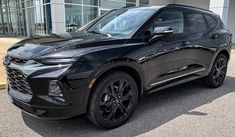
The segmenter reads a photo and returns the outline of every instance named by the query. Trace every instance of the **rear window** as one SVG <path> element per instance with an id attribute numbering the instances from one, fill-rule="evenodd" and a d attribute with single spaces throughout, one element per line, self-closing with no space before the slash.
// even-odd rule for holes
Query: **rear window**
<path id="1" fill-rule="evenodd" d="M 215 28 L 217 24 L 217 21 L 214 19 L 215 18 L 209 15 L 204 15 L 204 16 L 206 20 L 208 25 L 208 29 L 209 31 Z"/>
<path id="2" fill-rule="evenodd" d="M 188 13 L 186 14 L 189 24 L 189 26 L 186 26 L 189 32 L 192 33 L 202 33 L 207 31 L 207 24 L 202 14 L 194 13 Z"/>

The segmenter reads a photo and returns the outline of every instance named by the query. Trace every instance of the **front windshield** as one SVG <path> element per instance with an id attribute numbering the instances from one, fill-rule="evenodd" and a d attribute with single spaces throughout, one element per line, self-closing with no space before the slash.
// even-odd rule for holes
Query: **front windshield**
<path id="1" fill-rule="evenodd" d="M 87 31 L 89 32 L 93 32 L 107 34 L 112 36 L 129 37 L 133 35 L 141 25 L 145 23 L 147 19 L 149 19 L 155 12 L 155 10 L 151 9 L 144 9 L 144 10 L 140 8 L 135 8 L 133 9 L 125 9 L 115 10 L 106 15 L 97 22 L 92 25 Z"/>

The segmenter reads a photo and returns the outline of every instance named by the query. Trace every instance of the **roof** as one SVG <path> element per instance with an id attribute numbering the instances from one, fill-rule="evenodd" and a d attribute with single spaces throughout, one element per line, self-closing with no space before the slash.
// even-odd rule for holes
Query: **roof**
<path id="1" fill-rule="evenodd" d="M 210 12 L 210 10 L 197 7 L 193 6 L 186 5 L 178 4 L 169 4 L 164 7 L 178 7 L 187 8 L 191 9 L 204 11 L 209 12 L 213 13 L 212 12 L 211 10 Z"/>
<path id="2" fill-rule="evenodd" d="M 123 8 L 132 9 L 136 9 L 134 8 L 141 9 L 152 9 L 157 11 L 158 10 L 162 8 L 168 7 L 183 8 L 197 11 L 204 12 L 212 14 L 213 12 L 207 9 L 205 9 L 197 7 L 187 5 L 177 4 L 167 4 L 169 5 L 159 6 L 150 6 L 136 7 L 125 7 Z"/>

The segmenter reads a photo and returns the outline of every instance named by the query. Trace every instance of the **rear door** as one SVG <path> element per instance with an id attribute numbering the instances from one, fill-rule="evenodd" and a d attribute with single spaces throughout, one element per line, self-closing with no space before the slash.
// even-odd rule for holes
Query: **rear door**
<path id="1" fill-rule="evenodd" d="M 209 66 L 213 53 L 212 53 L 210 48 L 209 47 L 210 44 L 213 44 L 212 40 L 208 34 L 208 25 L 202 13 L 192 12 L 187 12 L 185 13 L 186 21 L 186 31 L 188 34 L 188 40 L 185 42 L 189 44 L 182 44 L 183 47 L 182 48 L 187 56 L 188 57 L 187 59 L 189 60 L 192 67 L 201 69 L 205 69 Z"/>

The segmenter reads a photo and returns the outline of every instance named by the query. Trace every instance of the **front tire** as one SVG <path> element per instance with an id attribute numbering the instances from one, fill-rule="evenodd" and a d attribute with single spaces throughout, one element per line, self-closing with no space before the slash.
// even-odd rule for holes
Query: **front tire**
<path id="1" fill-rule="evenodd" d="M 223 83 L 227 73 L 228 60 L 226 56 L 222 54 L 219 54 L 216 58 L 214 63 L 212 67 L 212 69 L 208 76 L 207 75 L 204 79 L 204 84 L 209 87 L 213 88 L 217 88 L 220 87 Z"/>
<path id="2" fill-rule="evenodd" d="M 138 90 L 137 85 L 134 79 L 128 74 L 124 72 L 116 71 L 115 72 L 109 73 L 99 80 L 95 86 L 92 92 L 89 107 L 88 114 L 88 118 L 95 124 L 101 127 L 106 128 L 108 129 L 117 127 L 121 125 L 127 121 L 133 112 L 136 105 L 138 101 Z"/>

